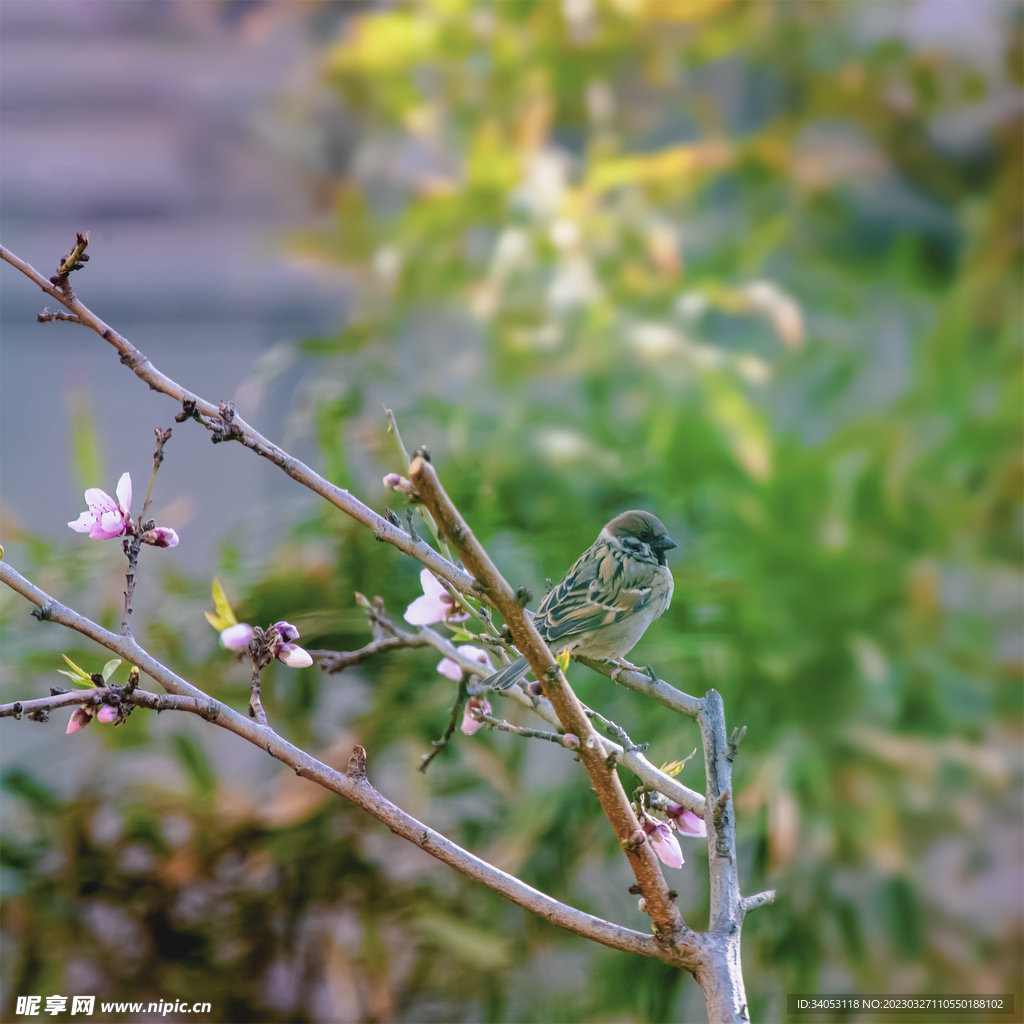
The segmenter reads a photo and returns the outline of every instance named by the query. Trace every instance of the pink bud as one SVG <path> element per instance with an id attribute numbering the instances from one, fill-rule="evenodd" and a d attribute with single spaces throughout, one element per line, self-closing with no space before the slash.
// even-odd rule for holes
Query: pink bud
<path id="1" fill-rule="evenodd" d="M 637 829 L 630 837 L 630 842 L 638 846 L 646 841 L 646 832 L 642 829 Z"/>
<path id="2" fill-rule="evenodd" d="M 313 664 L 313 660 L 309 653 L 297 645 L 289 643 L 281 643 L 274 646 L 274 656 L 290 667 L 299 668 L 309 667 Z"/>
<path id="3" fill-rule="evenodd" d="M 289 642 L 297 639 L 300 635 L 299 630 L 293 625 L 286 621 L 282 620 L 275 623 L 271 628 L 276 631 L 279 637 L 282 642 Z"/>
<path id="4" fill-rule="evenodd" d="M 118 708 L 104 703 L 101 707 L 96 716 L 99 722 L 108 723 L 115 721 L 118 716 Z"/>
<path id="5" fill-rule="evenodd" d="M 157 527 L 143 534 L 141 539 L 144 543 L 163 548 L 172 548 L 177 546 L 179 542 L 178 536 L 172 528 L 162 527 Z"/>
<path id="6" fill-rule="evenodd" d="M 92 714 L 83 707 L 77 707 L 73 713 L 66 730 L 67 735 L 72 734 L 86 727 L 91 722 Z"/>
<path id="7" fill-rule="evenodd" d="M 253 628 L 245 623 L 239 623 L 220 632 L 221 643 L 229 650 L 241 650 L 247 647 L 253 638 Z"/>
<path id="8" fill-rule="evenodd" d="M 492 712 L 492 708 L 487 698 L 476 696 L 470 698 L 464 709 L 462 722 L 460 728 L 465 735 L 472 736 L 485 724 L 476 716 L 475 711 L 489 716 Z"/>
<path id="9" fill-rule="evenodd" d="M 580 747 L 580 742 L 577 736 L 571 733 L 567 733 L 561 736 L 560 741 L 561 745 L 571 750 L 578 750 Z"/>

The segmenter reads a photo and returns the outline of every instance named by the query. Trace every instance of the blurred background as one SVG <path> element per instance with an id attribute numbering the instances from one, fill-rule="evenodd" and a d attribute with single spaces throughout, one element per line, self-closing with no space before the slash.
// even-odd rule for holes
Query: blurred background
<path id="1" fill-rule="evenodd" d="M 735 766 L 741 883 L 747 893 L 774 886 L 778 902 L 746 919 L 742 954 L 753 1020 L 784 1021 L 786 992 L 1014 993 L 1020 1020 L 1024 923 L 1021 361 L 1023 5 L 979 0 L 854 3 L 703 0 L 431 0 L 413 4 L 5 1 L 0 7 L 3 243 L 48 275 L 80 231 L 91 230 L 91 263 L 71 280 L 81 298 L 184 386 L 214 401 L 229 397 L 257 428 L 377 509 L 399 503 L 380 478 L 403 467 L 381 410 L 394 408 L 408 446 L 427 445 L 448 489 L 512 583 L 542 594 L 617 511 L 652 509 L 676 537 L 674 602 L 632 655 L 687 692 L 722 691 L 729 723 L 749 728 Z M 135 713 L 126 724 L 64 736 L 65 712 L 46 725 L 2 720 L 2 1019 L 24 993 L 212 1002 L 216 1021 L 705 1021 L 700 988 L 666 966 L 602 949 L 540 922 L 434 861 L 236 738 L 181 716 Z M 333 676 L 274 665 L 263 695 L 273 725 L 335 766 L 362 742 L 375 786 L 425 822 L 554 896 L 643 931 L 627 869 L 581 770 L 562 748 L 485 731 L 458 739 L 422 776 L 419 759 L 444 729 L 455 691 L 430 653 L 405 650 Z M 355 650 L 371 638 L 352 593 L 380 594 L 397 617 L 419 592 L 418 566 L 245 450 L 176 424 L 153 501 L 158 521 L 180 532 L 177 550 L 142 552 L 135 635 L 178 673 L 241 709 L 248 679 L 203 618 L 215 574 L 245 622 L 294 621 L 307 647 Z M 70 324 L 35 324 L 41 296 L 5 265 L 0 425 L 5 559 L 52 594 L 109 627 L 119 621 L 124 562 L 118 546 L 71 534 L 87 485 L 109 490 L 130 470 L 140 508 L 157 428 L 178 410 L 130 376 L 98 338 Z M 35 623 L 20 596 L 2 594 L 3 701 L 46 694 L 66 654 L 96 672 L 107 655 L 69 632 Z M 657 765 L 700 745 L 696 726 L 576 665 L 569 674 L 582 699 L 646 742 Z M 668 878 L 690 925 L 707 926 L 707 854 L 702 842 L 684 840 L 687 864 Z M 523 709 L 500 701 L 496 713 L 535 726 Z M 699 755 L 680 779 L 704 790 Z"/>

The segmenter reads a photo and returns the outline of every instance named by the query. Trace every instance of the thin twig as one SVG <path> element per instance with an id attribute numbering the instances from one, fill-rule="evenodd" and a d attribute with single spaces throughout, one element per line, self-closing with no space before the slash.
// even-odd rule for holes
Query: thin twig
<path id="1" fill-rule="evenodd" d="M 8 703 L 0 706 L 0 717 L 20 717 L 22 713 L 29 715 L 33 712 L 54 710 L 74 706 L 124 703 L 157 711 L 181 711 L 191 713 L 213 722 L 218 716 L 220 705 L 210 697 L 201 698 L 168 694 L 157 694 L 135 688 L 130 691 L 127 687 L 101 687 L 75 690 L 35 699 Z"/>
<path id="2" fill-rule="evenodd" d="M 422 762 L 417 769 L 424 774 L 433 760 L 442 750 L 448 746 L 456 730 L 461 712 L 467 698 L 466 684 L 463 678 L 458 687 L 457 697 L 451 709 L 449 722 L 441 739 L 432 742 L 433 750 L 422 756 Z"/>
<path id="3" fill-rule="evenodd" d="M 51 312 L 48 307 L 44 307 L 43 311 L 37 314 L 37 322 L 42 323 L 60 321 L 79 323 L 83 322 L 78 316 L 60 311 L 55 311 Z"/>
<path id="4" fill-rule="evenodd" d="M 254 657 L 250 685 L 250 699 L 248 709 L 249 714 L 260 726 L 267 726 L 268 722 L 266 714 L 262 705 L 260 693 L 261 681 L 261 665 L 259 660 Z"/>
<path id="5" fill-rule="evenodd" d="M 579 749 L 579 740 L 574 734 L 553 732 L 512 725 L 505 720 L 477 711 L 479 719 L 496 729 L 529 738 L 534 738 L 549 741 L 574 751 Z"/>
<path id="6" fill-rule="evenodd" d="M 163 450 L 172 433 L 172 428 L 156 428 L 154 432 L 157 438 L 153 458 L 153 464 L 150 481 L 142 511 L 139 517 L 140 526 L 145 520 L 151 503 L 156 476 L 164 459 Z"/>
<path id="7" fill-rule="evenodd" d="M 700 713 L 702 706 L 701 699 L 688 695 L 660 679 L 653 679 L 645 670 L 632 666 L 622 670 L 615 663 L 576 655 L 576 661 L 628 688 L 657 700 L 661 704 L 689 717 L 695 717 Z"/>
<path id="8" fill-rule="evenodd" d="M 378 654 L 395 649 L 430 646 L 430 642 L 426 637 L 414 636 L 403 638 L 392 636 L 375 640 L 356 651 L 346 652 L 323 650 L 307 650 L 319 667 L 329 674 L 337 674 L 348 668 L 359 664 Z"/>

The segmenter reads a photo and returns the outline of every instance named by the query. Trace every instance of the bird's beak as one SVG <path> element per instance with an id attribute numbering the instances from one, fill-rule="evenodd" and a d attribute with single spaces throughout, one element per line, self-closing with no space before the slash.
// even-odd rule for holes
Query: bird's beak
<path id="1" fill-rule="evenodd" d="M 668 536 L 664 536 L 653 543 L 652 547 L 660 551 L 666 551 L 678 546 L 676 542 Z"/>

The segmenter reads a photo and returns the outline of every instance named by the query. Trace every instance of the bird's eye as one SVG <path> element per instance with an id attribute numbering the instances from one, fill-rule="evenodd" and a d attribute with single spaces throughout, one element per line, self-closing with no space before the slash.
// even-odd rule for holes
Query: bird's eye
<path id="1" fill-rule="evenodd" d="M 650 532 L 645 531 L 639 534 L 639 539 L 644 542 L 648 542 L 651 538 Z"/>

